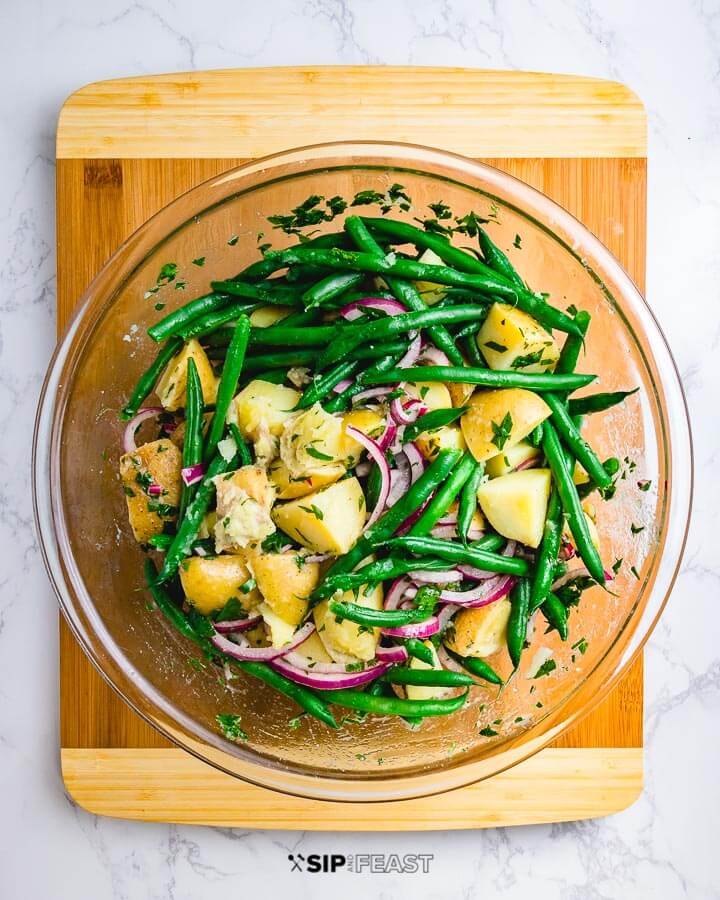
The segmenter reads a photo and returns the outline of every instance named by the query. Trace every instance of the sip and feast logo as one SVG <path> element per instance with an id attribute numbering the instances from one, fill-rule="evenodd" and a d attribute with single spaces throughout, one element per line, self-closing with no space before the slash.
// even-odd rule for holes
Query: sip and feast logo
<path id="1" fill-rule="evenodd" d="M 356 854 L 352 855 L 336 854 L 311 854 L 305 855 L 292 853 L 287 856 L 293 872 L 322 873 L 334 873 L 342 871 L 357 873 L 386 874 L 391 873 L 408 874 L 428 874 L 431 862 L 434 858 L 434 854 Z"/>

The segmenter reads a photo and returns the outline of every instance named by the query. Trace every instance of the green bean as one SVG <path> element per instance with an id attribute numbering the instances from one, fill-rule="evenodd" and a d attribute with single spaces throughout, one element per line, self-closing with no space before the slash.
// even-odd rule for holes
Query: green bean
<path id="1" fill-rule="evenodd" d="M 176 572 L 181 561 L 190 554 L 192 547 L 215 493 L 215 487 L 213 479 L 218 475 L 223 474 L 233 468 L 236 459 L 226 460 L 218 453 L 210 463 L 202 480 L 198 486 L 195 494 L 188 506 L 183 519 L 179 521 L 177 532 L 166 554 L 162 568 L 158 578 L 158 583 L 163 583 L 169 580 Z"/>
<path id="2" fill-rule="evenodd" d="M 403 641 L 409 655 L 420 660 L 430 665 L 435 665 L 435 659 L 432 650 L 421 640 L 417 638 L 408 638 Z"/>
<path id="3" fill-rule="evenodd" d="M 469 672 L 474 675 L 496 685 L 502 685 L 504 680 L 493 670 L 491 666 L 482 659 L 477 657 L 463 657 L 445 648 L 449 656 L 454 659 Z"/>
<path id="4" fill-rule="evenodd" d="M 313 310 L 299 310 L 292 313 L 280 320 L 278 324 L 282 323 L 283 327 L 297 327 L 307 325 L 315 325 L 320 319 L 322 314 L 321 310 L 311 309 Z"/>
<path id="5" fill-rule="evenodd" d="M 473 517 L 477 509 L 477 490 L 484 476 L 485 468 L 484 463 L 474 461 L 474 467 L 461 492 L 457 518 L 457 531 L 459 539 L 466 545 L 468 541 L 468 535 L 472 522 Z"/>
<path id="6" fill-rule="evenodd" d="M 311 600 L 318 600 L 329 596 L 339 590 L 344 591 L 353 590 L 360 587 L 394 579 L 413 571 L 442 571 L 447 569 L 447 564 L 443 560 L 423 559 L 400 559 L 390 557 L 377 561 L 373 561 L 350 573 L 344 573 L 326 578 L 323 582 L 311 595 Z"/>
<path id="7" fill-rule="evenodd" d="M 286 265 L 305 262 L 321 264 L 339 270 L 361 271 L 413 280 L 424 280 L 452 286 L 472 288 L 492 296 L 497 295 L 528 313 L 547 327 L 577 334 L 579 330 L 573 319 L 538 296 L 513 286 L 478 260 L 477 265 L 487 269 L 487 273 L 468 274 L 446 266 L 421 263 L 417 261 L 399 258 L 395 255 L 380 257 L 361 252 L 355 253 L 338 250 L 322 251 L 302 248 L 296 249 L 291 248 L 276 254 L 267 254 Z"/>
<path id="8" fill-rule="evenodd" d="M 383 679 L 392 684 L 405 685 L 455 687 L 476 685 L 475 680 L 467 674 L 441 669 L 415 669 L 404 667 L 394 666 L 385 673 Z"/>
<path id="9" fill-rule="evenodd" d="M 432 463 L 399 501 L 389 509 L 369 528 L 348 553 L 336 559 L 326 574 L 326 578 L 350 571 L 363 559 L 368 555 L 374 545 L 380 544 L 390 538 L 401 524 L 421 507 L 454 466 L 460 456 L 460 451 L 447 449 L 439 452 L 436 458 Z"/>
<path id="10" fill-rule="evenodd" d="M 551 592 L 549 592 L 541 606 L 541 610 L 552 630 L 557 630 L 562 641 L 567 640 L 568 634 L 568 609 L 556 595 Z"/>
<path id="11" fill-rule="evenodd" d="M 614 478 L 620 470 L 620 461 L 614 457 L 610 457 L 603 462 L 603 467 L 608 474 Z M 579 496 L 581 500 L 592 494 L 597 488 L 596 482 L 590 481 L 576 485 Z M 602 493 L 607 500 L 612 494 L 612 489 L 604 489 Z"/>
<path id="12" fill-rule="evenodd" d="M 215 656 L 214 646 L 203 636 L 198 633 L 188 621 L 181 609 L 175 604 L 165 589 L 160 586 L 157 572 L 154 563 L 147 557 L 144 564 L 144 572 L 146 584 L 157 606 L 170 623 L 184 636 L 200 646 L 208 656 Z"/>
<path id="13" fill-rule="evenodd" d="M 273 285 L 269 287 L 269 283 L 259 284 L 249 284 L 239 281 L 229 281 L 211 281 L 211 287 L 213 291 L 230 295 L 254 301 L 258 303 L 270 305 L 295 305 L 298 299 L 298 290 L 282 285 Z"/>
<path id="14" fill-rule="evenodd" d="M 421 433 L 433 431 L 451 424 L 459 418 L 467 411 L 468 407 L 459 407 L 455 408 L 444 408 L 432 410 L 420 416 L 412 423 L 406 426 L 403 436 L 403 442 L 408 443 L 414 441 Z"/>
<path id="15" fill-rule="evenodd" d="M 405 535 L 384 540 L 382 545 L 389 550 L 404 550 L 411 553 L 435 556 L 452 563 L 469 565 L 490 571 L 520 576 L 526 576 L 530 570 L 529 563 L 521 557 L 507 557 L 482 548 L 481 545 L 497 547 L 497 542 L 503 543 L 504 539 L 489 535 L 472 545 L 466 546 L 450 541 L 429 537 L 419 537 Z M 487 539 L 493 538 L 492 545 Z"/>
<path id="16" fill-rule="evenodd" d="M 316 348 L 277 351 L 246 356 L 243 373 L 252 372 L 275 367 L 288 369 L 297 366 L 307 366 L 314 365 L 318 355 Z M 380 344 L 372 344 L 360 347 L 348 354 L 348 360 L 368 360 L 381 358 L 393 353 L 399 358 L 407 351 L 407 342 L 398 341 Z"/>
<path id="17" fill-rule="evenodd" d="M 174 538 L 173 534 L 167 534 L 163 533 L 154 535 L 150 538 L 148 544 L 155 549 L 161 552 L 165 552 L 171 545 Z M 209 539 L 197 539 L 192 546 L 191 550 L 200 549 L 207 555 L 215 555 L 215 551 L 214 542 Z"/>
<path id="18" fill-rule="evenodd" d="M 564 374 L 573 372 L 576 368 L 580 352 L 583 346 L 585 337 L 591 320 L 591 315 L 584 310 L 579 310 L 575 315 L 574 320 L 579 329 L 579 333 L 569 335 L 564 342 L 558 361 L 555 367 L 556 372 Z"/>
<path id="19" fill-rule="evenodd" d="M 475 337 L 469 337 L 462 341 L 466 351 L 467 357 L 473 367 L 485 367 L 485 361 L 481 354 Z"/>
<path id="20" fill-rule="evenodd" d="M 536 561 L 532 580 L 529 606 L 531 614 L 542 605 L 556 576 L 555 569 L 561 540 L 562 526 L 562 508 L 557 488 L 553 485 L 549 498 L 543 534 Z"/>
<path id="21" fill-rule="evenodd" d="M 359 367 L 360 362 L 356 360 L 344 360 L 325 373 L 314 377 L 312 382 L 307 386 L 296 406 L 295 410 L 307 409 L 315 403 L 323 401 L 336 385 L 353 375 Z"/>
<path id="22" fill-rule="evenodd" d="M 336 336 L 341 326 L 334 325 L 303 327 L 286 327 L 279 324 L 264 328 L 253 328 L 250 337 L 250 346 L 316 346 L 326 344 Z"/>
<path id="23" fill-rule="evenodd" d="M 582 437 L 569 414 L 566 406 L 562 399 L 555 394 L 549 393 L 542 396 L 552 412 L 552 420 L 557 431 L 573 455 L 583 467 L 591 479 L 601 488 L 606 488 L 611 484 L 612 478 L 605 470 L 598 457 L 589 445 Z"/>
<path id="24" fill-rule="evenodd" d="M 621 403 L 628 397 L 636 393 L 640 388 L 635 388 L 634 390 L 605 393 L 599 393 L 569 400 L 568 407 L 568 411 L 571 416 L 589 414 L 604 411 Z"/>
<path id="25" fill-rule="evenodd" d="M 337 705 L 380 715 L 396 715 L 404 717 L 419 718 L 452 714 L 463 706 L 467 697 L 467 691 L 457 697 L 441 700 L 410 700 L 393 697 L 376 696 L 351 689 L 340 689 L 327 692 L 327 700 Z"/>
<path id="26" fill-rule="evenodd" d="M 193 300 L 165 316 L 147 330 L 148 335 L 156 342 L 162 341 L 177 333 L 195 318 L 215 311 L 227 305 L 233 299 L 229 294 L 213 292 Z"/>
<path id="27" fill-rule="evenodd" d="M 490 268 L 506 278 L 509 282 L 515 285 L 522 290 L 526 290 L 525 284 L 505 253 L 495 244 L 483 228 L 479 226 L 478 231 L 479 242 L 485 260 Z"/>
<path id="28" fill-rule="evenodd" d="M 542 422 L 534 428 L 527 438 L 528 442 L 535 448 L 539 448 L 542 442 L 543 427 Z"/>
<path id="29" fill-rule="evenodd" d="M 385 252 L 370 233 L 361 218 L 356 216 L 351 216 L 346 219 L 345 228 L 361 251 L 384 257 Z M 395 298 L 407 306 L 411 310 L 420 311 L 426 308 L 426 304 L 413 284 L 396 278 L 388 277 L 387 282 Z M 456 365 L 462 365 L 462 358 L 451 335 L 443 325 L 435 325 L 428 328 L 428 334 L 435 345 L 446 354 L 452 363 Z"/>
<path id="30" fill-rule="evenodd" d="M 550 373 L 526 373 L 514 371 L 494 370 L 471 367 L 422 366 L 390 370 L 364 379 L 366 384 L 391 384 L 403 380 L 410 381 L 453 382 L 470 383 L 490 387 L 519 387 L 537 391 L 565 391 L 579 389 L 595 380 L 596 375 L 574 374 L 561 375 Z"/>
<path id="31" fill-rule="evenodd" d="M 483 311 L 476 306 L 456 306 L 445 309 L 427 309 L 417 312 L 404 313 L 372 320 L 365 323 L 356 321 L 341 330 L 330 344 L 325 348 L 318 361 L 318 366 L 322 367 L 341 359 L 350 351 L 363 343 L 374 340 L 384 340 L 416 329 L 443 322 L 463 321 L 482 318 Z"/>
<path id="32" fill-rule="evenodd" d="M 527 579 L 521 579 L 510 592 L 511 611 L 507 626 L 507 646 L 511 661 L 515 669 L 518 668 L 526 639 L 529 616 L 530 587 Z"/>
<path id="33" fill-rule="evenodd" d="M 207 462 L 214 456 L 225 427 L 225 420 L 231 403 L 236 392 L 239 379 L 242 369 L 250 333 L 250 322 L 246 316 L 241 316 L 236 326 L 223 367 L 222 373 L 217 391 L 215 410 L 208 431 L 202 458 Z"/>
<path id="34" fill-rule="evenodd" d="M 190 357 L 187 362 L 187 378 L 185 412 L 185 430 L 182 451 L 182 463 L 184 469 L 201 463 L 203 454 L 203 398 L 202 387 L 194 359 Z M 183 518 L 187 506 L 195 492 L 196 484 L 188 485 L 183 482 L 179 510 L 179 519 Z"/>
<path id="35" fill-rule="evenodd" d="M 467 452 L 458 463 L 446 480 L 438 489 L 419 517 L 412 525 L 408 534 L 413 537 L 426 535 L 447 511 L 464 485 L 471 476 L 475 467 L 475 459 Z"/>
<path id="36" fill-rule="evenodd" d="M 121 412 L 120 419 L 126 421 L 132 419 L 138 412 L 142 404 L 153 389 L 160 376 L 171 360 L 182 348 L 183 343 L 180 338 L 172 338 L 161 348 L 153 361 L 138 381 L 126 405 Z"/>
<path id="37" fill-rule="evenodd" d="M 251 380 L 255 380 L 264 381 L 275 384 L 282 384 L 286 381 L 287 371 L 283 366 L 283 368 L 266 370 L 265 371 L 254 373 L 246 384 Z"/>
<path id="38" fill-rule="evenodd" d="M 347 620 L 370 627 L 393 628 L 424 621 L 432 616 L 432 610 L 425 607 L 420 607 L 408 609 L 378 610 L 370 608 L 354 603 L 346 603 L 330 599 L 328 609 L 340 620 Z"/>
<path id="39" fill-rule="evenodd" d="M 601 559 L 593 543 L 577 490 L 575 486 L 556 432 L 552 424 L 546 419 L 543 431 L 543 451 L 551 469 L 563 508 L 568 518 L 568 523 L 579 554 L 591 575 L 599 584 L 604 585 L 604 572 Z"/>
<path id="40" fill-rule="evenodd" d="M 233 321 L 243 315 L 248 315 L 253 311 L 258 308 L 258 304 L 240 304 L 232 303 L 216 311 L 197 318 L 184 325 L 178 332 L 185 342 L 193 338 L 197 339 L 206 336 L 229 322 Z"/>
<path id="41" fill-rule="evenodd" d="M 234 423 L 230 423 L 228 427 L 231 435 L 236 444 L 237 452 L 241 466 L 247 466 L 252 464 L 252 459 L 249 449 L 240 432 L 238 426 Z"/>
<path id="42" fill-rule="evenodd" d="M 365 380 L 385 371 L 394 368 L 401 357 L 405 353 L 406 345 L 399 352 L 396 350 L 384 356 L 357 377 L 354 382 L 343 391 L 324 404 L 325 411 L 333 413 L 344 410 L 350 402 L 353 397 L 365 390 Z M 388 348 L 393 345 L 387 344 Z M 350 356 L 357 351 L 353 351 Z"/>
<path id="43" fill-rule="evenodd" d="M 329 301 L 356 287 L 364 280 L 365 276 L 361 273 L 339 273 L 333 272 L 309 288 L 302 296 L 302 301 L 307 310 L 323 305 Z"/>

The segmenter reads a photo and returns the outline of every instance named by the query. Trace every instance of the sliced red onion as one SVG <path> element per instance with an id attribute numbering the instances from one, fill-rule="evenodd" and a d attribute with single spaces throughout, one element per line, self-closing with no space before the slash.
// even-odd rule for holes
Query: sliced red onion
<path id="1" fill-rule="evenodd" d="M 396 365 L 397 368 L 408 368 L 414 366 L 420 355 L 423 345 L 423 341 L 419 331 L 413 338 L 406 352 Z"/>
<path id="2" fill-rule="evenodd" d="M 428 362 L 435 366 L 449 366 L 450 362 L 446 354 L 437 348 L 432 346 L 428 346 L 422 351 L 420 362 Z"/>
<path id="3" fill-rule="evenodd" d="M 391 610 L 398 609 L 401 601 L 405 598 L 406 592 L 411 585 L 410 580 L 406 577 L 399 577 L 392 582 L 385 594 L 384 603 L 384 610 Z"/>
<path id="4" fill-rule="evenodd" d="M 384 510 L 390 489 L 390 467 L 383 450 L 379 443 L 352 426 L 346 426 L 346 433 L 360 443 L 366 450 L 378 467 L 380 472 L 380 488 L 377 503 L 365 525 L 364 531 L 374 524 Z"/>
<path id="5" fill-rule="evenodd" d="M 304 562 L 309 563 L 321 563 L 326 561 L 331 558 L 332 558 L 332 554 L 326 553 L 324 554 L 317 554 L 309 555 L 304 557 Z"/>
<path id="6" fill-rule="evenodd" d="M 501 555 L 507 558 L 515 557 L 517 546 L 517 542 L 512 540 L 508 540 L 507 545 L 502 549 Z"/>
<path id="7" fill-rule="evenodd" d="M 290 665 L 307 672 L 317 672 L 327 674 L 343 674 L 347 671 L 346 664 L 339 662 L 316 662 L 309 657 L 297 651 L 291 651 L 281 658 Z"/>
<path id="8" fill-rule="evenodd" d="M 475 527 L 471 527 L 468 532 L 467 536 L 469 541 L 475 541 L 480 540 L 484 536 L 485 532 L 481 529 Z"/>
<path id="9" fill-rule="evenodd" d="M 222 652 L 231 657 L 240 660 L 255 660 L 270 661 L 285 655 L 307 639 L 315 630 L 313 622 L 309 621 L 293 635 L 292 640 L 281 648 L 267 647 L 254 647 L 241 635 L 238 643 L 231 641 L 217 632 L 210 638 L 214 646 Z"/>
<path id="10" fill-rule="evenodd" d="M 292 665 L 282 658 L 278 658 L 271 661 L 272 667 L 293 681 L 308 687 L 327 690 L 356 687 L 373 680 L 385 673 L 390 666 L 390 663 L 378 663 L 360 671 L 329 673 L 305 671 Z"/>
<path id="11" fill-rule="evenodd" d="M 414 398 L 405 401 L 404 404 L 400 397 L 396 397 L 391 401 L 390 408 L 390 412 L 393 419 L 398 425 L 407 425 L 413 423 L 420 415 L 424 415 L 428 410 L 421 400 Z"/>
<path id="12" fill-rule="evenodd" d="M 220 634 L 228 634 L 246 631 L 254 627 L 262 621 L 262 618 L 259 614 L 245 619 L 230 620 L 214 623 L 215 630 Z"/>
<path id="13" fill-rule="evenodd" d="M 355 472 L 357 476 L 362 477 L 367 476 L 372 468 L 372 464 L 368 461 L 364 461 L 355 465 Z"/>
<path id="14" fill-rule="evenodd" d="M 499 577 L 481 582 L 478 586 L 467 591 L 460 591 L 442 590 L 439 599 L 466 608 L 479 608 L 495 602 L 508 594 L 518 579 L 511 576 L 499 576 Z"/>
<path id="15" fill-rule="evenodd" d="M 440 627 L 440 631 L 444 632 L 453 617 L 461 608 L 459 605 L 447 603 L 438 614 L 438 619 Z"/>
<path id="16" fill-rule="evenodd" d="M 441 526 L 437 525 L 432 528 L 430 533 L 432 537 L 442 539 L 451 539 L 457 537 L 457 530 L 455 525 L 449 525 Z"/>
<path id="17" fill-rule="evenodd" d="M 478 581 L 487 580 L 487 579 L 496 577 L 497 573 L 488 570 L 484 570 L 473 566 L 462 564 L 457 567 L 460 572 L 468 579 Z"/>
<path id="18" fill-rule="evenodd" d="M 379 386 L 381 387 L 370 388 L 360 392 L 351 399 L 351 404 L 356 405 L 370 399 L 383 397 L 389 393 L 394 389 L 394 385 Z"/>
<path id="19" fill-rule="evenodd" d="M 562 537 L 559 556 L 564 561 L 568 561 L 576 556 L 576 551 L 573 545 L 566 539 Z"/>
<path id="20" fill-rule="evenodd" d="M 190 486 L 202 480 L 205 473 L 205 468 L 202 463 L 199 463 L 194 465 L 182 468 L 181 473 L 182 479 L 186 486 Z"/>
<path id="21" fill-rule="evenodd" d="M 382 435 L 378 438 L 377 443 L 383 453 L 389 448 L 394 441 L 397 433 L 397 427 L 387 418 L 386 423 L 385 430 Z"/>
<path id="22" fill-rule="evenodd" d="M 449 569 L 440 571 L 424 570 L 417 570 L 412 573 L 412 577 L 413 581 L 425 584 L 444 584 L 461 581 L 461 572 L 457 569 Z"/>
<path id="23" fill-rule="evenodd" d="M 405 467 L 391 470 L 390 475 L 390 490 L 386 502 L 386 507 L 389 508 L 395 505 L 407 492 L 410 486 L 410 469 L 406 462 Z M 398 459 L 402 458 L 401 455 Z"/>
<path id="24" fill-rule="evenodd" d="M 333 392 L 337 393 L 341 393 L 351 386 L 353 383 L 350 379 L 346 379 L 339 382 L 332 388 Z"/>
<path id="25" fill-rule="evenodd" d="M 524 470 L 535 467 L 539 464 L 540 458 L 540 454 L 530 457 L 519 464 L 512 470 L 516 472 Z"/>
<path id="26" fill-rule="evenodd" d="M 432 616 L 420 623 L 412 623 L 394 628 L 383 628 L 381 633 L 387 636 L 406 638 L 425 638 L 437 633 L 440 629 L 439 621 L 437 616 Z"/>
<path id="27" fill-rule="evenodd" d="M 160 484 L 153 483 L 149 485 L 147 490 L 149 495 L 154 496 L 160 496 L 163 490 Z"/>
<path id="28" fill-rule="evenodd" d="M 142 422 L 163 412 L 163 407 L 148 407 L 140 409 L 138 413 L 127 423 L 123 435 L 123 449 L 125 453 L 133 453 L 138 449 L 135 440 L 135 434 Z"/>
<path id="29" fill-rule="evenodd" d="M 457 511 L 453 512 L 449 512 L 439 519 L 438 519 L 436 524 L 441 526 L 450 525 L 457 525 Z"/>
<path id="30" fill-rule="evenodd" d="M 378 646 L 376 650 L 376 658 L 382 662 L 393 663 L 400 663 L 404 662 L 408 659 L 409 655 L 406 647 L 401 645 L 395 645 L 388 647 Z"/>
<path id="31" fill-rule="evenodd" d="M 450 655 L 441 643 L 437 648 L 437 652 L 438 658 L 443 668 L 452 671 L 467 674 L 467 670 L 453 658 Z"/>
<path id="32" fill-rule="evenodd" d="M 170 421 L 163 423 L 162 428 L 163 431 L 168 434 L 172 434 L 176 430 L 178 426 L 175 421 Z"/>
<path id="33" fill-rule="evenodd" d="M 398 314 L 407 312 L 406 306 L 396 299 L 366 297 L 353 302 L 344 307 L 340 311 L 340 315 L 348 321 L 352 321 L 358 318 L 362 315 L 361 308 L 369 308 L 384 312 L 389 316 L 393 316 Z"/>
<path id="34" fill-rule="evenodd" d="M 403 452 L 407 459 L 410 465 L 411 475 L 411 485 L 415 483 L 423 473 L 426 467 L 425 460 L 420 451 L 414 443 L 408 443 L 403 446 Z"/>

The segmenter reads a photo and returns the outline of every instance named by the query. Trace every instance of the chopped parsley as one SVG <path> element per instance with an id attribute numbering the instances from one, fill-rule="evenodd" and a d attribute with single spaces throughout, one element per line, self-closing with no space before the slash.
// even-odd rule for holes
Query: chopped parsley
<path id="1" fill-rule="evenodd" d="M 309 507 L 305 506 L 300 506 L 299 508 L 315 516 L 318 520 L 322 521 L 324 519 L 324 515 L 322 511 L 318 507 L 313 504 L 312 503 Z"/>
<path id="2" fill-rule="evenodd" d="M 333 461 L 333 456 L 323 453 L 312 446 L 308 446 L 304 449 L 308 456 L 312 457 L 312 458 L 324 461 Z"/>
<path id="3" fill-rule="evenodd" d="M 491 420 L 491 427 L 493 432 L 493 436 L 491 442 L 501 451 L 505 445 L 511 434 L 513 425 L 513 421 L 509 410 L 503 418 L 499 425 L 495 422 Z"/>
<path id="4" fill-rule="evenodd" d="M 169 283 L 175 280 L 177 273 L 177 264 L 173 262 L 165 263 L 161 268 L 156 280 L 157 286 Z"/>
<path id="5" fill-rule="evenodd" d="M 638 580 L 640 580 L 640 576 L 635 566 L 634 565 L 630 567 L 630 570 L 634 577 Z"/>
<path id="6" fill-rule="evenodd" d="M 247 614 L 236 596 L 231 596 L 227 601 L 215 618 L 216 622 L 232 621 L 239 619 L 243 619 L 247 618 Z"/>
<path id="7" fill-rule="evenodd" d="M 487 726 L 479 731 L 480 736 L 489 737 L 497 736 L 499 733 L 489 726 Z"/>
<path id="8" fill-rule="evenodd" d="M 647 480 L 642 480 L 637 482 L 637 486 L 639 490 L 645 492 L 649 491 L 653 481 L 645 479 Z"/>
<path id="9" fill-rule="evenodd" d="M 452 216 L 452 212 L 449 206 L 442 201 L 435 203 L 429 203 L 427 207 L 433 211 L 438 219 L 443 220 L 450 219 Z"/>
<path id="10" fill-rule="evenodd" d="M 239 239 L 239 235 L 233 235 L 228 239 L 227 244 L 230 246 L 234 246 L 238 243 Z"/>
<path id="11" fill-rule="evenodd" d="M 633 534 L 637 534 L 641 532 L 645 529 L 645 526 L 638 526 L 634 524 L 631 524 L 631 533 Z"/>
<path id="12" fill-rule="evenodd" d="M 518 249 L 521 249 L 521 238 L 519 234 L 516 234 L 513 242 L 513 246 Z"/>
<path id="13" fill-rule="evenodd" d="M 227 739 L 235 742 L 248 740 L 248 735 L 240 726 L 241 716 L 234 714 L 217 714 L 216 720 L 223 736 Z"/>
<path id="14" fill-rule="evenodd" d="M 502 353 L 507 352 L 508 348 L 500 343 L 491 340 L 484 343 L 483 346 L 487 348 L 496 352 Z"/>
<path id="15" fill-rule="evenodd" d="M 198 267 L 202 267 L 204 266 L 206 257 L 202 256 L 192 260 L 192 264 Z"/>
<path id="16" fill-rule="evenodd" d="M 533 676 L 533 679 L 537 679 L 548 675 L 556 669 L 557 667 L 555 660 L 551 658 L 549 658 L 538 668 L 536 672 Z"/>
<path id="17" fill-rule="evenodd" d="M 544 350 L 540 349 L 524 355 L 517 356 L 511 363 L 511 369 L 519 369 L 536 363 L 541 362 Z"/>
<path id="18" fill-rule="evenodd" d="M 580 654 L 584 655 L 588 647 L 588 643 L 585 637 L 581 637 L 575 644 L 573 644 L 571 649 L 578 650 Z"/>

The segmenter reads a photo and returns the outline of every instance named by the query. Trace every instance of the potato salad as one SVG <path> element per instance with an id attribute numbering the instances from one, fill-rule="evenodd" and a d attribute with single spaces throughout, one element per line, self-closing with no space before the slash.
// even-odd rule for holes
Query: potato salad
<path id="1" fill-rule="evenodd" d="M 470 691 L 497 691 L 524 662 L 537 617 L 564 642 L 572 631 L 572 611 L 585 589 L 613 580 L 603 561 L 601 499 L 611 499 L 621 465 L 616 458 L 601 460 L 583 436 L 583 419 L 621 403 L 633 390 L 611 393 L 586 391 L 598 374 L 577 371 L 586 341 L 592 340 L 589 313 L 571 306 L 564 310 L 527 284 L 476 214 L 446 219 L 455 226 L 422 228 L 391 216 L 392 204 L 381 206 L 382 216 L 343 215 L 342 230 L 306 234 L 318 197 L 271 222 L 293 238 L 283 250 L 269 249 L 232 279 L 211 282 L 209 292 L 173 309 L 147 329 L 157 353 L 120 415 L 126 424 L 119 470 L 133 536 L 146 552 L 145 580 L 159 611 L 212 662 L 229 671 L 247 673 L 295 701 L 306 715 L 338 728 L 336 706 L 355 710 L 358 716 L 398 716 L 415 729 L 428 717 L 450 715 L 465 706 Z M 328 222 L 345 213 L 348 204 L 336 203 Z M 372 196 L 349 206 L 380 202 Z"/>

